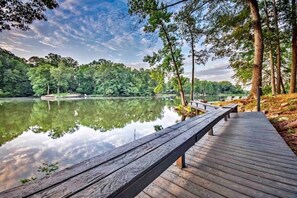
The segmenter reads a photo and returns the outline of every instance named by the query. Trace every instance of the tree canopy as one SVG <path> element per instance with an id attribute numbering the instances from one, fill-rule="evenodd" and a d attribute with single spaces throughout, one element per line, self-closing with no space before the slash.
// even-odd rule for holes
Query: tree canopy
<path id="1" fill-rule="evenodd" d="M 11 28 L 15 28 L 23 30 L 28 30 L 29 28 L 28 24 L 30 24 L 35 20 L 45 20 L 47 19 L 44 12 L 48 9 L 53 9 L 58 7 L 58 4 L 56 0 L 25 0 L 27 1 L 19 0 L 1 0 L 0 3 L 0 32 L 4 30 L 11 30 Z"/>
<path id="2" fill-rule="evenodd" d="M 64 57 L 52 53 L 43 58 L 41 57 L 32 57 L 27 60 L 19 58 L 6 50 L 0 50 L 0 97 L 25 96 L 40 96 L 48 94 L 71 93 L 78 93 L 90 95 L 107 96 L 152 96 L 157 93 L 179 93 L 179 85 L 176 77 L 167 79 L 155 70 L 163 68 L 139 69 L 135 69 L 128 67 L 121 63 L 115 63 L 109 60 L 101 59 L 92 62 L 88 64 L 80 65 L 73 59 L 69 57 Z M 230 82 L 221 82 L 221 83 L 206 81 L 201 81 L 196 78 L 195 87 L 195 93 L 213 95 L 221 93 L 239 93 Z M 180 76 L 181 82 L 183 84 L 185 93 L 190 95 L 190 86 L 188 78 Z M 227 91 L 222 88 L 218 88 L 222 85 Z M 206 87 L 201 84 L 207 83 Z"/>

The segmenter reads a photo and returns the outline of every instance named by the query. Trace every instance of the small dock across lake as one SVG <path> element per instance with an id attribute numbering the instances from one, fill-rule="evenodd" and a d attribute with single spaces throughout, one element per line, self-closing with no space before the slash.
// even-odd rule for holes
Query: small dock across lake
<path id="1" fill-rule="evenodd" d="M 51 176 L 0 193 L 0 197 L 119 197 L 180 197 L 184 198 L 193 197 L 297 197 L 297 160 L 295 155 L 262 113 L 258 112 L 246 113 L 232 113 L 237 111 L 237 105 L 232 105 L 221 108 L 214 109 L 203 114 L 179 123 L 140 139 L 103 154 L 90 159 L 56 173 Z"/>

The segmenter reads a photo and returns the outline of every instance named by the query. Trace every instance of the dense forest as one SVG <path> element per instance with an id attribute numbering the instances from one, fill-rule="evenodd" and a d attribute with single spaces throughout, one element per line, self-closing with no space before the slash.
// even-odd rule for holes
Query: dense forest
<path id="1" fill-rule="evenodd" d="M 151 70 L 147 69 L 134 69 L 127 67 L 123 64 L 117 63 L 102 59 L 83 65 L 79 65 L 77 61 L 69 57 L 62 57 L 56 54 L 50 54 L 43 58 L 37 57 L 32 57 L 28 60 L 22 59 L 5 50 L 1 49 L 0 54 L 0 96 L 4 97 L 23 96 L 39 96 L 47 94 L 72 93 L 78 93 L 90 95 L 111 96 L 151 96 L 155 94 L 157 83 L 152 77 Z M 229 81 L 218 82 L 202 81 L 196 80 L 196 93 L 211 95 L 222 93 L 243 93 L 242 88 L 232 85 Z M 165 83 L 160 93 L 176 93 L 178 90 L 178 86 L 176 86 L 176 80 L 173 78 Z M 186 93 L 190 93 L 190 80 L 184 77 L 184 82 L 186 89 Z"/>

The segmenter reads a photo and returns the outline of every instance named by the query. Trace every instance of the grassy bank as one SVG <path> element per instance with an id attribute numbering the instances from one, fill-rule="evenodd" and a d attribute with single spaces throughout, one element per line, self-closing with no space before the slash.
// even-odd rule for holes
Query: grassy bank
<path id="1" fill-rule="evenodd" d="M 265 96 L 261 97 L 261 111 L 264 113 L 286 142 L 295 153 L 297 156 L 297 94 L 284 94 L 286 95 L 269 96 Z M 242 99 L 244 100 L 238 99 L 240 100 L 235 100 L 226 102 L 222 102 L 216 103 L 221 106 L 232 103 L 236 103 L 240 106 L 238 107 L 239 112 L 247 112 L 256 111 L 257 107 L 255 106 L 257 105 L 256 100 Z"/>

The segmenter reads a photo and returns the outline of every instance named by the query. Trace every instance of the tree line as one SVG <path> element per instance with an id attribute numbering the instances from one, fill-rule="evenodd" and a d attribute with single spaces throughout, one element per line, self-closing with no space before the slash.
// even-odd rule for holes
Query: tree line
<path id="1" fill-rule="evenodd" d="M 158 92 L 156 89 L 157 83 L 152 76 L 151 70 L 142 68 L 138 70 L 128 67 L 120 63 L 114 63 L 104 59 L 100 59 L 87 64 L 79 65 L 77 61 L 69 57 L 63 57 L 59 55 L 50 53 L 46 57 L 42 58 L 34 56 L 27 60 L 20 58 L 5 50 L 0 49 L 0 97 L 27 96 L 40 96 L 48 94 L 73 93 L 78 93 L 90 95 L 111 96 L 151 96 Z M 220 93 L 237 93 L 238 89 L 229 82 L 218 82 L 202 81 L 196 80 L 196 92 L 210 95 L 214 95 Z M 164 79 L 164 88 L 162 93 L 178 93 L 178 88 L 174 77 L 166 83 Z M 183 84 L 188 88 L 185 93 L 190 93 L 189 82 L 188 78 L 183 77 Z"/>
<path id="2" fill-rule="evenodd" d="M 202 96 L 216 95 L 216 96 L 220 94 L 235 94 L 233 95 L 240 94 L 246 94 L 246 91 L 243 90 L 241 86 L 237 85 L 233 85 L 231 82 L 227 81 L 216 82 L 204 80 L 195 79 L 194 84 L 194 93 L 197 97 Z M 178 85 L 177 80 L 176 78 L 172 78 L 172 79 L 165 83 L 164 84 L 161 93 L 169 94 L 172 93 L 178 93 L 178 89 L 179 89 Z M 188 78 L 182 77 L 182 81 L 184 88 L 184 90 L 186 94 L 190 94 L 192 89 L 192 84 L 190 78 Z"/>
<path id="3" fill-rule="evenodd" d="M 27 61 L 17 57 L 9 52 L 1 49 L 0 56 L 0 96 L 40 96 L 48 94 L 72 93 L 91 94 L 106 96 L 150 96 L 154 94 L 155 81 L 150 77 L 150 70 L 144 69 L 133 69 L 120 63 L 116 63 L 103 59 L 83 65 L 79 65 L 75 60 L 69 57 L 62 57 L 56 54 L 50 54 L 44 58 L 32 57 Z"/>

